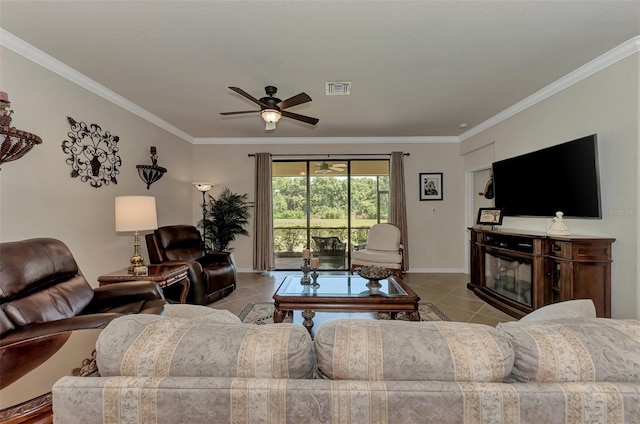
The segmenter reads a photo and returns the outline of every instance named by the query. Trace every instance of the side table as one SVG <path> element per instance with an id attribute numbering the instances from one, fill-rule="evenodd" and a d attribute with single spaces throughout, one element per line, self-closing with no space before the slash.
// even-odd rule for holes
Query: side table
<path id="1" fill-rule="evenodd" d="M 157 283 L 159 287 L 163 289 L 174 284 L 181 284 L 183 286 L 179 302 L 185 304 L 190 285 L 188 274 L 188 269 L 187 265 L 148 265 L 148 275 L 135 275 L 128 273 L 127 267 L 104 275 L 97 277 L 100 286 L 129 281 L 137 281 L 141 280 L 150 281 Z"/>

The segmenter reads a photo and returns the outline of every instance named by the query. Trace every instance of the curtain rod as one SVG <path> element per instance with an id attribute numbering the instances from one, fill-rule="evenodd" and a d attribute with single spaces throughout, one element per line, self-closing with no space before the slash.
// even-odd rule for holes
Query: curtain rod
<path id="1" fill-rule="evenodd" d="M 342 157 L 347 156 L 357 156 L 361 157 L 366 156 L 389 156 L 392 154 L 379 153 L 381 154 L 368 154 L 363 154 L 271 154 L 272 157 L 317 157 L 315 156 L 322 157 L 326 157 L 328 158 L 332 156 Z M 257 155 L 254 153 L 249 153 L 247 157 L 254 157 Z M 410 153 L 403 153 L 404 156 L 410 156 Z"/>

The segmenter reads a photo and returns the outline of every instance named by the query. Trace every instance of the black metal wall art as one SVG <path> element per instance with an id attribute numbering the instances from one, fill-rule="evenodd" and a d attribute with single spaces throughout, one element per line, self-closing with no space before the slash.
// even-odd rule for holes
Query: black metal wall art
<path id="1" fill-rule="evenodd" d="M 118 155 L 119 149 L 117 145 L 119 138 L 108 131 L 101 135 L 102 129 L 99 125 L 93 123 L 89 126 L 83 122 L 78 122 L 70 117 L 66 117 L 72 129 L 67 135 L 70 140 L 64 140 L 61 146 L 64 153 L 69 154 L 66 163 L 72 166 L 71 178 L 80 178 L 82 182 L 89 182 L 92 187 L 98 188 L 104 185 L 117 184 L 117 177 L 122 161 Z"/>

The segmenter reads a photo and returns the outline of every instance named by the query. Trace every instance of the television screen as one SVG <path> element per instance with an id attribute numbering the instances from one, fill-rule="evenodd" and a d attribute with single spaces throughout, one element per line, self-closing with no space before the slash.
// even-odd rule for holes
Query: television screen
<path id="1" fill-rule="evenodd" d="M 593 134 L 585 137 L 512 158 L 499 161 L 493 163 L 493 176 L 495 195 L 495 206 L 504 209 L 504 216 L 522 216 L 553 217 L 557 211 L 562 211 L 565 217 L 601 218 L 601 207 L 598 168 L 597 136 Z"/>

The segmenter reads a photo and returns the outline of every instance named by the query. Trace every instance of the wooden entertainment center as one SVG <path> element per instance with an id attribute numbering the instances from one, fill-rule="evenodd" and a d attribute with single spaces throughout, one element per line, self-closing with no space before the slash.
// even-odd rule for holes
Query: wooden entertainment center
<path id="1" fill-rule="evenodd" d="M 470 229 L 470 268 L 471 280 L 466 286 L 480 298 L 495 307 L 516 318 L 520 318 L 536 309 L 549 304 L 572 299 L 590 298 L 594 302 L 598 317 L 611 317 L 611 246 L 615 239 L 586 236 L 552 236 L 544 233 L 524 232 L 513 230 L 495 230 L 487 228 L 474 227 Z"/>

